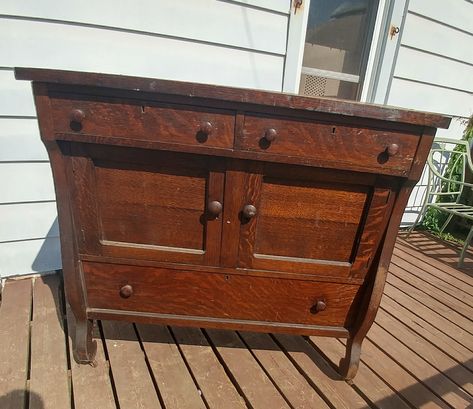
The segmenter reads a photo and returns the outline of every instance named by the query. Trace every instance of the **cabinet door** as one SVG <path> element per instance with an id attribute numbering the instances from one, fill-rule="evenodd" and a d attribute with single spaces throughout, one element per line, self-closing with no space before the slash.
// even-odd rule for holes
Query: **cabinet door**
<path id="1" fill-rule="evenodd" d="M 221 162 L 211 158 L 185 154 L 86 144 L 71 144 L 70 171 L 71 191 L 80 254 L 172 262 L 217 265 L 219 259 L 221 228 L 221 217 L 219 213 L 223 199 L 224 174 Z"/>
<path id="2" fill-rule="evenodd" d="M 235 206 L 234 214 L 239 207 L 238 220 L 240 224 L 238 246 L 233 261 L 239 268 L 287 272 L 301 274 L 312 274 L 336 277 L 362 277 L 366 272 L 386 221 L 387 210 L 392 202 L 390 188 L 375 188 L 376 176 L 312 169 L 302 167 L 267 164 L 255 164 L 246 169 L 235 170 L 230 176 L 235 183 L 231 190 L 239 193 L 241 198 Z M 225 223 L 224 238 L 228 228 Z"/>

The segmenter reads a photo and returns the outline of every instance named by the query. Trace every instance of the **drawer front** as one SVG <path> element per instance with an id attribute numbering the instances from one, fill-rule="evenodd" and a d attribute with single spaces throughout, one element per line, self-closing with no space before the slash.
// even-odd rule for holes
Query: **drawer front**
<path id="1" fill-rule="evenodd" d="M 373 172 L 403 176 L 407 175 L 415 155 L 419 139 L 417 135 L 393 131 L 389 131 L 343 125 L 312 122 L 299 119 L 285 119 L 270 117 L 263 117 L 246 115 L 242 132 L 237 137 L 236 146 L 241 149 L 279 155 L 311 158 L 310 163 L 317 166 Z"/>
<path id="2" fill-rule="evenodd" d="M 243 275 L 197 272 L 149 267 L 141 267 L 89 262 L 84 262 L 83 266 L 88 298 L 88 307 L 189 316 L 270 322 L 347 327 L 352 319 L 354 309 L 349 310 L 360 288 L 356 285 L 325 283 Z M 317 301 L 323 301 L 327 307 L 323 310 L 317 311 Z M 132 294 L 128 297 L 130 288 L 124 286 L 131 286 Z"/>
<path id="3" fill-rule="evenodd" d="M 87 100 L 75 99 L 70 96 L 56 96 L 51 99 L 51 105 L 54 122 L 54 129 L 56 133 L 72 133 L 105 136 L 130 139 L 180 144 L 201 145 L 224 148 L 233 148 L 234 117 L 232 113 L 227 111 L 165 104 L 149 104 L 143 105 L 139 102 L 135 102 L 115 100 Z"/>

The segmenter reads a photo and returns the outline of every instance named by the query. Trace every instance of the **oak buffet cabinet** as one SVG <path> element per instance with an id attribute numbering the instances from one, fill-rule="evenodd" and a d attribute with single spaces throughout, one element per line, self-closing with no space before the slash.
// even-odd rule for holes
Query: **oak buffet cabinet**
<path id="1" fill-rule="evenodd" d="M 294 96 L 250 90 L 140 78 L 50 70 L 16 68 L 16 79 L 32 80 L 41 136 L 49 153 L 55 183 L 66 294 L 76 320 L 74 355 L 78 362 L 91 362 L 95 352 L 91 331 L 93 319 L 116 319 L 140 322 L 341 337 L 348 337 L 346 355 L 341 361 L 340 374 L 347 379 L 356 375 L 362 342 L 378 308 L 397 231 L 410 191 L 420 176 L 437 127 L 447 127 L 450 119 L 437 115 L 337 100 Z"/>

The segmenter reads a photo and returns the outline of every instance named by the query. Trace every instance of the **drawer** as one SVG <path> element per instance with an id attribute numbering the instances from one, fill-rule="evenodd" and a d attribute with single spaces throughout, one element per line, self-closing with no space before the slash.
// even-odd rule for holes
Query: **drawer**
<path id="1" fill-rule="evenodd" d="M 373 172 L 403 176 L 407 175 L 415 155 L 419 139 L 418 135 L 394 131 L 379 130 L 370 128 L 352 126 L 344 124 L 330 124 L 297 119 L 266 117 L 245 115 L 243 131 L 237 137 L 236 145 L 239 149 L 286 156 L 311 158 L 310 163 L 317 166 Z"/>
<path id="2" fill-rule="evenodd" d="M 229 111 L 165 104 L 144 104 L 137 102 L 118 100 L 95 100 L 75 98 L 70 95 L 66 96 L 56 95 L 51 98 L 51 104 L 55 133 L 75 133 L 140 140 L 191 145 L 202 145 L 223 148 L 233 148 L 234 118 L 233 113 Z"/>
<path id="3" fill-rule="evenodd" d="M 246 275 L 213 273 L 166 269 L 154 267 L 141 267 L 91 262 L 84 262 L 83 266 L 88 298 L 88 307 L 96 308 L 200 317 L 244 320 L 312 325 L 323 325 L 346 327 L 351 322 L 354 309 L 350 308 L 360 288 L 356 285 L 308 281 Z M 131 286 L 133 293 L 127 299 L 119 293 L 125 285 Z M 316 311 L 317 301 L 323 301 L 327 307 L 323 310 Z"/>

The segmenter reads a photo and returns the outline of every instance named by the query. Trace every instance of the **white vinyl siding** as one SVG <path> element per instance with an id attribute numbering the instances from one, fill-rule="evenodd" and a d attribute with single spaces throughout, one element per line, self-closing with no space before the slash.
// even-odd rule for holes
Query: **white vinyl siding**
<path id="1" fill-rule="evenodd" d="M 0 194 L 0 276 L 14 275 L 58 269 L 61 265 L 54 188 L 46 151 L 39 139 L 39 133 L 30 83 L 14 80 L 13 67 L 19 66 L 75 70 L 158 78 L 278 91 L 282 90 L 289 16 L 291 0 L 251 0 L 231 1 L 201 0 L 170 2 L 165 0 L 146 0 L 139 2 L 127 0 L 83 1 L 79 3 L 65 3 L 58 0 L 3 0 L 0 4 L 0 147 L 0 179 L 2 183 Z"/>
<path id="2" fill-rule="evenodd" d="M 454 117 L 449 130 L 437 130 L 437 136 L 458 139 L 462 137 L 464 122 L 473 112 L 473 3 L 465 0 L 410 0 L 404 25 L 402 29 L 399 49 L 387 97 L 387 104 L 420 110 L 437 112 Z M 403 219 L 403 224 L 411 224 L 417 215 L 425 188 L 421 182 L 416 188 L 411 197 Z"/>

